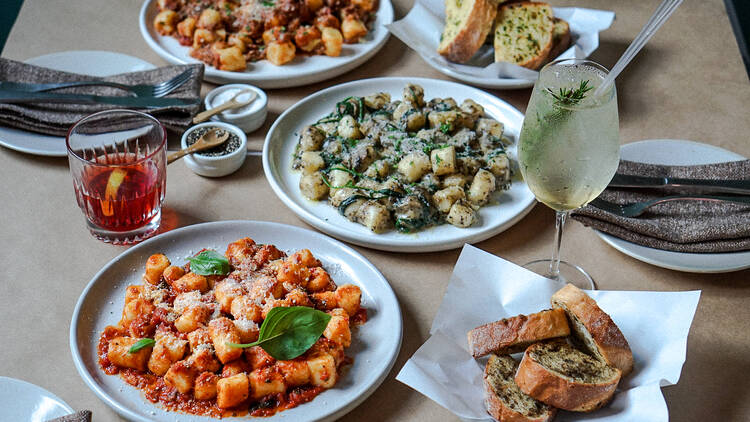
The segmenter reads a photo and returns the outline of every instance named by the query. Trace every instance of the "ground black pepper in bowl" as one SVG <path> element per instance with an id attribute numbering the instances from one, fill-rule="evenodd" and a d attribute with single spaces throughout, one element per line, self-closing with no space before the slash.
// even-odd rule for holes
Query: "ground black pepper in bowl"
<path id="1" fill-rule="evenodd" d="M 189 133 L 186 140 L 186 144 L 188 147 L 194 144 L 203 136 L 210 131 L 218 129 L 217 134 L 220 136 L 227 132 L 229 133 L 229 138 L 221 145 L 196 153 L 197 154 L 205 156 L 216 157 L 226 155 L 235 151 L 240 147 L 241 143 L 239 136 L 233 132 L 222 129 L 215 126 L 205 126 L 197 129 Z"/>

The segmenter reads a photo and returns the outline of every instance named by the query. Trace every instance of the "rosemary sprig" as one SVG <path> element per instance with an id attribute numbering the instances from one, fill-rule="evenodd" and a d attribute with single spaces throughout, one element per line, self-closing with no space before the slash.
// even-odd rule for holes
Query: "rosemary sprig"
<path id="1" fill-rule="evenodd" d="M 579 87 L 575 89 L 569 88 L 560 88 L 558 94 L 549 88 L 546 88 L 549 93 L 553 96 L 559 105 L 567 106 L 571 105 L 575 105 L 585 98 L 587 92 L 593 89 L 588 80 L 580 81 Z"/>

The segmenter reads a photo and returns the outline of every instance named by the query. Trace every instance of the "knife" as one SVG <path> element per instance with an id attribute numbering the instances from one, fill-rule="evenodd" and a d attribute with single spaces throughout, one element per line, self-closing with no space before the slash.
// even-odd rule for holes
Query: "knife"
<path id="1" fill-rule="evenodd" d="M 684 188 L 691 188 L 694 190 L 700 188 L 714 192 L 719 192 L 741 194 L 750 194 L 750 180 L 713 180 L 664 177 L 652 177 L 632 175 L 615 174 L 608 186 L 613 187 L 638 188 L 661 188 L 665 187 Z"/>
<path id="2" fill-rule="evenodd" d="M 0 103 L 31 103 L 35 102 L 58 103 L 91 104 L 108 104 L 128 107 L 147 108 L 152 108 L 176 106 L 183 106 L 196 104 L 199 100 L 190 100 L 174 98 L 135 97 L 101 96 L 91 95 L 69 94 L 42 93 L 7 90 L 0 90 Z"/>

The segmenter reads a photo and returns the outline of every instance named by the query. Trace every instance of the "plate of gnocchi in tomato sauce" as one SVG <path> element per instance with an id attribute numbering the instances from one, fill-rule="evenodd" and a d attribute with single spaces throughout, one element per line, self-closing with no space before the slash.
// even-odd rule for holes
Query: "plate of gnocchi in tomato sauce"
<path id="1" fill-rule="evenodd" d="M 140 13 L 140 30 L 147 44 L 164 59 L 175 64 L 202 62 L 206 64 L 205 79 L 217 83 L 250 83 L 263 88 L 274 88 L 306 85 L 335 77 L 352 69 L 374 56 L 386 42 L 389 34 L 385 25 L 393 22 L 394 13 L 390 0 L 145 0 Z"/>
<path id="2" fill-rule="evenodd" d="M 199 421 L 215 418 L 246 419 L 256 417 L 302 421 L 334 420 L 358 405 L 381 384 L 394 363 L 401 345 L 402 321 L 397 300 L 387 281 L 373 265 L 352 249 L 319 233 L 273 222 L 229 221 L 194 225 L 168 232 L 129 249 L 104 267 L 89 283 L 75 307 L 70 334 L 70 346 L 76 367 L 86 384 L 106 403 L 126 419 L 140 421 Z"/>

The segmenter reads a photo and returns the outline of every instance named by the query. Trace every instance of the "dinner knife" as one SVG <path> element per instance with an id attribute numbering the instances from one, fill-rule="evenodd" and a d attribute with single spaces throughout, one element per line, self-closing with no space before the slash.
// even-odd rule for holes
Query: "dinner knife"
<path id="1" fill-rule="evenodd" d="M 152 108 L 176 106 L 183 106 L 195 104 L 200 100 L 191 100 L 175 98 L 133 97 L 104 96 L 73 94 L 64 94 L 28 92 L 9 90 L 0 90 L 0 103 L 32 103 L 36 102 L 57 103 L 90 104 L 106 104 L 117 105 L 127 107 L 148 108 Z"/>
<path id="2" fill-rule="evenodd" d="M 616 174 L 608 186 L 613 187 L 638 188 L 661 188 L 666 187 L 698 189 L 709 190 L 713 192 L 719 192 L 741 194 L 750 194 L 750 180 L 716 180 L 664 177 L 652 177 L 633 175 Z"/>

